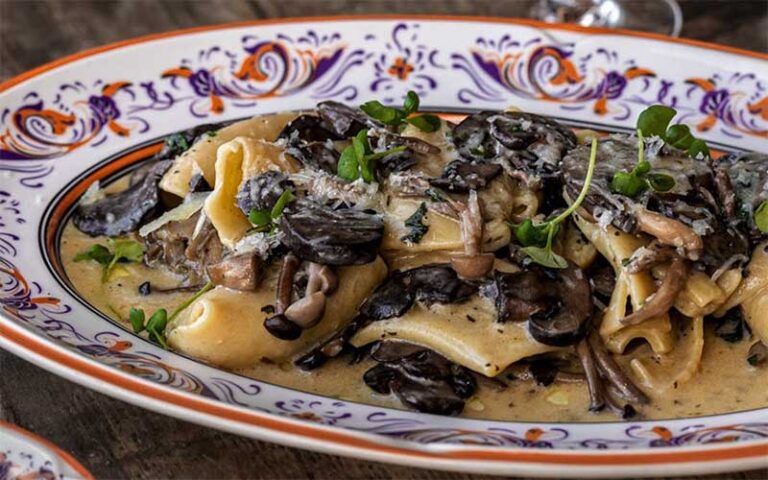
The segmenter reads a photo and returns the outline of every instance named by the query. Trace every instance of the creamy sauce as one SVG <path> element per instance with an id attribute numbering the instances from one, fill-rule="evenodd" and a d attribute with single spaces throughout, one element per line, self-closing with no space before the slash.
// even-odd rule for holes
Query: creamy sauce
<path id="1" fill-rule="evenodd" d="M 712 325 L 707 325 L 702 363 L 697 374 L 690 380 L 662 392 L 647 391 L 652 400 L 649 405 L 637 407 L 644 419 L 664 419 L 708 415 L 759 408 L 768 406 L 768 368 L 752 368 L 746 361 L 747 351 L 754 340 L 746 339 L 732 345 L 715 336 Z M 180 278 L 160 269 L 152 269 L 140 264 L 120 264 L 107 283 L 101 283 L 101 266 L 91 261 L 73 262 L 74 255 L 97 243 L 105 244 L 106 238 L 90 238 L 69 224 L 64 229 L 61 242 L 61 258 L 70 281 L 84 298 L 107 316 L 130 327 L 127 322 L 129 308 L 138 306 L 150 312 L 161 307 L 171 311 L 190 296 L 190 292 L 139 294 L 137 287 L 148 280 L 154 288 L 170 288 L 178 285 Z M 482 419 L 565 422 L 615 421 L 616 417 L 610 413 L 590 414 L 588 410 L 588 392 L 585 384 L 553 384 L 547 387 L 538 386 L 531 381 L 510 380 L 505 390 L 497 391 L 481 382 L 475 397 L 467 401 L 463 416 Z M 374 394 L 362 381 L 363 374 L 373 363 L 369 361 L 350 366 L 347 358 L 338 358 L 311 373 L 302 372 L 289 363 L 284 365 L 260 364 L 236 372 L 265 382 L 336 398 L 394 408 L 404 408 L 396 398 Z M 644 346 L 618 359 L 626 366 L 632 357 L 643 353 Z M 499 378 L 506 380 L 503 373 Z"/>

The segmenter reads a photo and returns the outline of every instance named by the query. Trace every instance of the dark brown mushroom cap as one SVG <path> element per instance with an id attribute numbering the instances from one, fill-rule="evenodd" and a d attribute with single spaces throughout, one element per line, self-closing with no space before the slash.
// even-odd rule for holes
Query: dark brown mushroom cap
<path id="1" fill-rule="evenodd" d="M 370 126 L 379 125 L 360 110 L 334 101 L 326 101 L 318 104 L 317 111 L 320 116 L 335 134 L 342 138 L 349 138 L 354 136 L 362 130 Z"/>
<path id="2" fill-rule="evenodd" d="M 370 295 L 365 301 L 360 308 L 360 314 L 372 320 L 381 320 L 401 316 L 407 312 L 412 306 L 415 300 L 415 293 L 406 287 L 401 273 L 397 272 L 393 274 Z"/>
<path id="3" fill-rule="evenodd" d="M 403 342 L 381 342 L 372 352 L 373 359 L 381 358 L 386 360 L 364 373 L 364 382 L 377 393 L 386 394 L 393 393 L 407 406 L 421 412 L 445 415 L 458 415 L 463 410 L 464 400 L 474 394 L 477 384 L 471 373 L 464 368 L 449 361 L 435 352 Z"/>
<path id="4" fill-rule="evenodd" d="M 466 300 L 478 291 L 478 287 L 461 279 L 449 264 L 429 264 L 412 269 L 403 273 L 403 282 L 409 290 L 415 292 L 416 299 L 427 304 L 440 303 L 459 303 Z"/>
<path id="5" fill-rule="evenodd" d="M 509 163 L 512 168 L 543 177 L 558 175 L 560 162 L 565 153 L 576 145 L 576 138 L 572 131 L 552 119 L 533 114 L 521 112 L 497 112 L 483 111 L 468 117 L 453 129 L 453 142 L 462 157 L 471 160 L 501 160 Z"/>
<path id="6" fill-rule="evenodd" d="M 503 171 L 501 165 L 484 161 L 480 161 L 476 160 L 470 161 L 460 159 L 450 162 L 443 170 L 441 177 L 430 180 L 430 184 L 437 187 L 452 192 L 465 193 L 471 190 L 479 190 L 484 188 Z"/>
<path id="7" fill-rule="evenodd" d="M 569 263 L 568 268 L 557 270 L 532 266 L 529 270 L 516 273 L 494 272 L 496 303 L 499 321 L 528 321 L 529 332 L 538 341 L 547 345 L 562 346 L 575 344 L 583 337 L 592 314 L 593 307 L 589 282 L 583 271 L 573 264 Z"/>
<path id="8" fill-rule="evenodd" d="M 752 152 L 754 153 L 737 153 L 724 156 L 714 162 L 715 171 L 721 178 L 726 177 L 728 182 L 723 182 L 718 185 L 718 193 L 721 203 L 726 204 L 729 196 L 733 196 L 733 215 L 728 215 L 731 225 L 749 235 L 754 244 L 768 236 L 768 234 L 760 232 L 755 223 L 755 211 L 763 202 L 768 201 L 768 154 Z"/>
<path id="9" fill-rule="evenodd" d="M 285 173 L 271 170 L 251 178 L 244 182 L 236 197 L 237 204 L 241 211 L 247 216 L 252 209 L 262 210 L 271 209 L 283 193 L 287 190 L 295 193 L 295 185 L 290 181 Z"/>
<path id="10" fill-rule="evenodd" d="M 368 263 L 375 259 L 383 237 L 384 225 L 380 216 L 363 211 L 345 208 L 336 210 L 307 200 L 300 200 L 291 204 L 284 210 L 279 226 L 283 236 L 282 242 L 301 259 L 327 265 L 356 265 Z"/>
<path id="11" fill-rule="evenodd" d="M 461 279 L 449 264 L 431 264 L 400 272 L 395 272 L 368 297 L 360 308 L 361 315 L 372 320 L 380 320 L 402 316 L 411 308 L 416 300 L 420 301 L 428 305 L 436 303 L 459 303 L 466 300 L 479 290 L 476 286 Z"/>
<path id="12" fill-rule="evenodd" d="M 339 154 L 330 142 L 344 138 L 336 133 L 331 126 L 318 116 L 305 114 L 298 117 L 286 125 L 277 138 L 285 141 L 285 151 L 304 165 L 326 171 L 330 173 L 336 173 Z"/>
<path id="13" fill-rule="evenodd" d="M 296 140 L 300 140 L 307 143 L 314 142 L 325 142 L 328 140 L 340 140 L 344 138 L 336 133 L 331 126 L 320 117 L 309 114 L 305 114 L 299 116 L 287 124 L 283 129 L 278 136 L 278 140 L 283 139 L 289 142 Z"/>
<path id="14" fill-rule="evenodd" d="M 143 178 L 121 192 L 107 195 L 103 198 L 87 205 L 79 205 L 73 214 L 73 223 L 79 230 L 92 236 L 104 235 L 113 237 L 137 230 L 140 226 L 150 220 L 160 212 L 160 196 L 158 184 L 162 176 L 172 163 L 168 160 L 163 160 L 154 163 Z"/>
<path id="15" fill-rule="evenodd" d="M 712 189 L 714 179 L 707 161 L 694 159 L 675 151 L 661 150 L 653 155 L 651 149 L 658 149 L 658 145 L 647 145 L 645 158 L 651 165 L 651 172 L 664 174 L 674 178 L 674 187 L 668 192 L 661 193 L 648 189 L 634 199 L 611 191 L 611 183 L 615 173 L 632 171 L 637 164 L 638 152 L 637 140 L 628 136 L 615 135 L 598 141 L 598 145 L 595 169 L 590 188 L 582 207 L 596 219 L 606 213 L 616 228 L 628 233 L 635 233 L 636 224 L 632 212 L 633 205 L 647 205 L 651 210 L 661 213 L 661 204 L 669 211 L 680 208 L 675 202 L 683 199 L 684 204 L 696 208 L 699 212 L 696 219 L 712 222 L 711 206 L 705 205 L 700 197 L 699 189 Z M 566 193 L 574 200 L 582 189 L 588 166 L 591 150 L 591 145 L 581 145 L 568 152 L 562 162 L 562 174 Z"/>
<path id="16" fill-rule="evenodd" d="M 671 176 L 675 185 L 669 192 L 657 192 L 649 188 L 634 199 L 611 191 L 611 182 L 617 171 L 629 172 L 637 165 L 637 141 L 631 137 L 615 135 L 599 141 L 594 176 L 582 207 L 602 224 L 601 218 L 605 215 L 612 225 L 627 233 L 638 233 L 637 206 L 659 214 L 678 223 L 691 234 L 703 238 L 703 251 L 697 255 L 701 264 L 714 270 L 734 254 L 748 254 L 748 245 L 745 235 L 723 218 L 720 207 L 715 199 L 717 192 L 715 176 L 709 162 L 705 159 L 692 158 L 676 150 L 653 143 L 646 144 L 645 157 L 651 165 L 651 172 Z M 570 151 L 564 158 L 562 164 L 563 179 L 566 194 L 572 199 L 576 197 L 582 188 L 590 154 L 590 146 L 582 145 Z"/>

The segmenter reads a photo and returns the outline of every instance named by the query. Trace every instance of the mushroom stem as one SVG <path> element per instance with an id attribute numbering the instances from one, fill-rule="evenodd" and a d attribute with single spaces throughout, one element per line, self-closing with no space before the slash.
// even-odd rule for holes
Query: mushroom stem
<path id="1" fill-rule="evenodd" d="M 687 257 L 692 260 L 697 260 L 703 247 L 703 239 L 690 228 L 678 221 L 669 218 L 641 207 L 634 210 L 634 212 L 639 230 L 655 237 L 662 243 L 684 249 Z"/>
<path id="2" fill-rule="evenodd" d="M 687 267 L 684 260 L 680 256 L 675 256 L 667 269 L 666 273 L 662 282 L 658 289 L 643 305 L 639 310 L 621 319 L 622 325 L 636 325 L 648 320 L 664 314 L 673 306 L 679 294 L 685 286 L 687 274 Z"/>
<path id="3" fill-rule="evenodd" d="M 592 333 L 588 338 L 589 343 L 599 371 L 610 384 L 614 385 L 622 398 L 633 403 L 646 404 L 649 400 L 647 396 L 629 379 L 606 349 L 597 333 Z"/>
<path id="4" fill-rule="evenodd" d="M 590 405 L 589 410 L 593 412 L 597 412 L 601 410 L 605 407 L 604 389 L 588 341 L 583 339 L 576 345 L 576 350 L 584 370 L 587 382 L 590 399 Z"/>
<path id="5" fill-rule="evenodd" d="M 607 384 L 605 390 L 606 406 L 617 416 L 625 420 L 636 416 L 637 412 L 631 403 L 629 403 L 622 405 L 621 402 L 622 396 L 619 390 L 613 384 Z"/>
<path id="6" fill-rule="evenodd" d="M 293 284 L 293 280 L 300 263 L 299 259 L 292 253 L 287 253 L 283 259 L 281 269 L 278 280 L 276 295 L 276 312 L 281 315 L 291 305 L 291 299 Z"/>
<path id="7" fill-rule="evenodd" d="M 308 270 L 308 279 L 304 297 L 290 305 L 285 311 L 285 316 L 290 320 L 298 324 L 303 328 L 310 328 L 316 325 L 322 318 L 325 312 L 326 300 L 326 295 L 330 295 L 337 287 L 338 281 L 332 270 L 328 266 L 319 264 L 314 262 L 310 262 Z"/>
<path id="8" fill-rule="evenodd" d="M 482 278 L 493 268 L 494 256 L 488 253 L 482 253 L 480 247 L 482 241 L 484 224 L 482 214 L 482 210 L 476 190 L 471 190 L 468 197 L 468 201 L 466 205 L 456 202 L 461 223 L 461 233 L 464 246 L 464 255 L 456 255 L 451 258 L 451 265 L 460 277 L 470 279 Z"/>

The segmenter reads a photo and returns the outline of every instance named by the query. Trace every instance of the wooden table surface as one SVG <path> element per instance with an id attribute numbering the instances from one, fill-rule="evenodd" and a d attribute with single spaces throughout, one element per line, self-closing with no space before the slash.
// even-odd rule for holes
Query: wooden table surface
<path id="1" fill-rule="evenodd" d="M 336 480 L 366 478 L 389 478 L 466 479 L 480 477 L 380 464 L 315 453 L 247 439 L 165 417 L 99 394 L 62 379 L 0 350 L 0 417 L 47 438 L 74 455 L 98 478 L 332 478 Z M 193 26 L 259 18 L 294 16 L 375 13 L 433 13 L 478 15 L 525 16 L 532 2 L 519 0 L 363 0 L 213 0 L 209 1 L 167 0 L 82 1 L 72 0 L 0 0 L 0 81 L 43 63 L 83 49 L 139 35 Z M 689 0 L 681 2 L 685 17 L 683 36 L 755 50 L 768 51 L 768 1 L 709 1 Z M 768 471 L 764 470 L 705 478 L 767 479 Z"/>

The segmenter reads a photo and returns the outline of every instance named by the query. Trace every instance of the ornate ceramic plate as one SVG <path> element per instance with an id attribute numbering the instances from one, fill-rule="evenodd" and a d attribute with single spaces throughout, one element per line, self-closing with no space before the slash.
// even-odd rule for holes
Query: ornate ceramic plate
<path id="1" fill-rule="evenodd" d="M 251 22 L 156 35 L 97 48 L 46 65 L 0 84 L 0 345 L 41 366 L 88 387 L 165 414 L 244 435 L 324 452 L 433 468 L 526 475 L 581 476 L 665 475 L 755 468 L 768 465 L 768 408 L 700 418 L 594 424 L 519 423 L 440 417 L 340 401 L 240 377 L 158 348 L 105 318 L 79 297 L 65 278 L 57 254 L 57 237 L 71 207 L 92 180 L 107 182 L 157 149 L 158 140 L 168 133 L 200 123 L 310 107 L 324 98 L 352 102 L 373 98 L 395 100 L 410 88 L 418 92 L 427 110 L 461 112 L 514 105 L 580 126 L 623 131 L 631 130 L 636 114 L 648 104 L 672 104 L 709 144 L 723 150 L 768 150 L 768 56 L 734 49 L 629 32 L 592 30 L 513 20 L 421 17 L 376 17 Z"/>
<path id="2" fill-rule="evenodd" d="M 35 479 L 44 480 L 92 480 L 93 476 L 80 464 L 68 454 L 49 442 L 29 432 L 9 423 L 0 421 L 0 478 L 7 480 Z"/>

